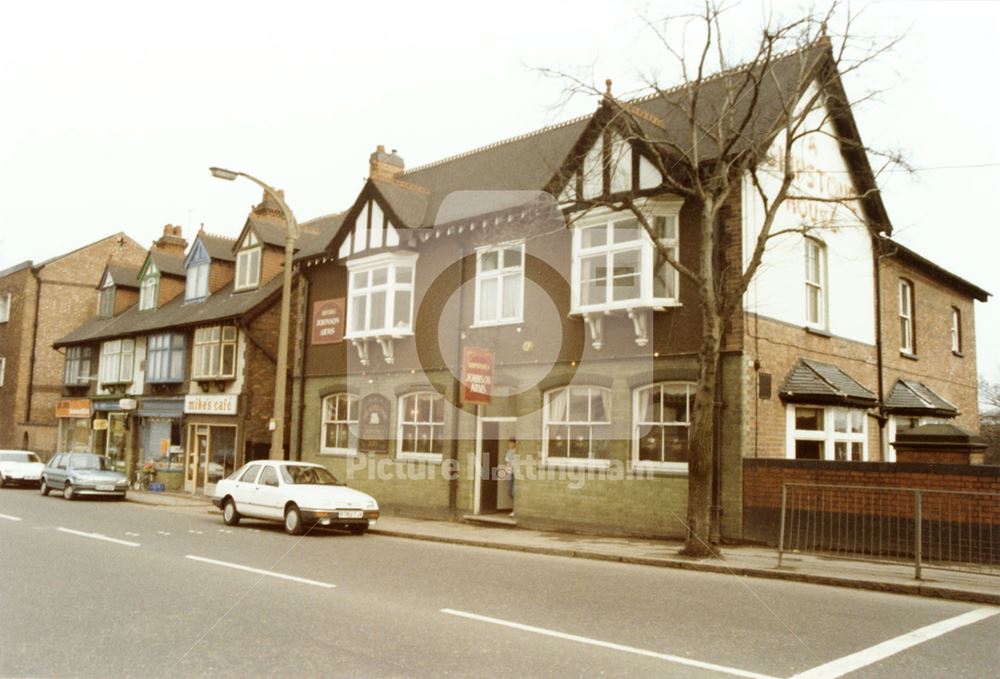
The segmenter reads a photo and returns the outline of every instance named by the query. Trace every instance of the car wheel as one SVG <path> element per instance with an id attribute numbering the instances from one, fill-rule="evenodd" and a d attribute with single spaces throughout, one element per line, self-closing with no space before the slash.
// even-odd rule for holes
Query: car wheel
<path id="1" fill-rule="evenodd" d="M 365 534 L 368 530 L 368 526 L 363 524 L 353 524 L 348 526 L 349 532 L 354 535 L 361 535 Z"/>
<path id="2" fill-rule="evenodd" d="M 6 485 L 6 481 L 5 477 L 1 474 L 0 475 L 0 488 L 4 488 Z"/>
<path id="3" fill-rule="evenodd" d="M 299 508 L 294 505 L 290 505 L 285 513 L 284 524 L 286 532 L 291 535 L 302 535 L 304 531 L 303 521 Z"/>
<path id="4" fill-rule="evenodd" d="M 48 487 L 44 478 L 40 479 L 40 492 L 42 496 L 47 496 L 49 492 L 49 487 Z"/>
<path id="5" fill-rule="evenodd" d="M 223 519 L 225 524 L 231 526 L 236 526 L 239 524 L 241 517 L 236 508 L 235 501 L 230 498 L 225 501 L 223 508 Z M 286 516 L 286 525 L 288 520 Z"/>
<path id="6" fill-rule="evenodd" d="M 68 480 L 64 485 L 63 490 L 63 496 L 65 500 L 71 501 L 75 498 L 73 486 Z"/>

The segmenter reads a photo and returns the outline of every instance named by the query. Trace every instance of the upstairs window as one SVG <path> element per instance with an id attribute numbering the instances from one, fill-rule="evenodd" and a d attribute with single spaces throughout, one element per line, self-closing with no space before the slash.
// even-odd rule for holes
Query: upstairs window
<path id="1" fill-rule="evenodd" d="M 143 311 L 155 309 L 157 305 L 157 301 L 159 281 L 159 275 L 147 275 L 142 281 L 140 285 L 140 291 L 139 310 Z"/>
<path id="2" fill-rule="evenodd" d="M 678 382 L 655 384 L 635 391 L 633 419 L 635 430 L 633 441 L 633 464 L 667 468 L 686 469 L 689 455 L 689 436 L 691 420 L 694 405 L 695 385 L 691 383 Z"/>
<path id="3" fill-rule="evenodd" d="M 899 282 L 899 316 L 900 338 L 900 351 L 906 354 L 915 354 L 915 338 L 913 304 L 913 283 L 902 278 Z"/>
<path id="4" fill-rule="evenodd" d="M 419 392 L 403 396 L 399 401 L 399 457 L 405 457 L 421 459 L 440 460 L 442 455 L 444 434 L 444 398 L 436 392 Z"/>
<path id="5" fill-rule="evenodd" d="M 183 383 L 184 372 L 185 336 L 179 333 L 165 333 L 149 336 L 147 343 L 147 369 L 146 380 L 151 383 Z"/>
<path id="6" fill-rule="evenodd" d="M 210 268 L 210 262 L 205 262 L 195 264 L 188 268 L 186 274 L 185 301 L 187 302 L 205 299 L 208 295 L 208 287 Z"/>
<path id="7" fill-rule="evenodd" d="M 805 270 L 806 314 L 806 324 L 813 327 L 825 329 L 827 324 L 826 273 L 827 269 L 826 248 L 824 244 L 817 240 L 810 238 L 805 238 Z"/>
<path id="8" fill-rule="evenodd" d="M 102 345 L 100 363 L 100 381 L 102 385 L 129 383 L 133 380 L 134 358 L 134 339 L 120 339 L 104 342 Z"/>
<path id="9" fill-rule="evenodd" d="M 236 366 L 237 331 L 234 325 L 224 325 L 199 328 L 195 331 L 194 340 L 194 350 L 192 370 L 192 378 L 196 380 L 207 380 L 234 379 Z"/>
<path id="10" fill-rule="evenodd" d="M 953 353 L 958 354 L 962 352 L 961 312 L 957 307 L 951 307 L 951 327 L 950 331 L 951 339 L 951 349 Z"/>
<path id="11" fill-rule="evenodd" d="M 635 216 L 628 213 L 605 213 L 583 218 L 573 232 L 573 310 L 578 313 L 640 307 L 658 307 L 676 304 L 678 300 L 678 273 L 659 253 L 646 231 Z M 676 261 L 678 254 L 678 222 L 679 206 L 656 206 L 649 209 L 646 218 L 653 227 L 659 243 Z"/>
<path id="12" fill-rule="evenodd" d="M 518 243 L 478 249 L 476 259 L 476 282 L 475 315 L 477 325 L 492 325 L 521 322 L 523 317 L 524 243 Z"/>
<path id="13" fill-rule="evenodd" d="M 244 290 L 256 288 L 260 283 L 262 249 L 258 239 L 251 230 L 245 239 L 237 256 L 236 267 L 236 277 L 234 290 Z"/>
<path id="14" fill-rule="evenodd" d="M 381 336 L 397 336 L 412 334 L 412 311 L 416 254 L 390 254 L 348 262 L 349 280 L 349 297 L 347 315 L 347 338 Z"/>
<path id="15" fill-rule="evenodd" d="M 11 297 L 10 293 L 0 295 L 0 323 L 5 323 L 9 321 L 11 302 Z"/>
<path id="16" fill-rule="evenodd" d="M 3 387 L 5 378 L 5 374 L 6 358 L 1 356 L 0 357 L 0 387 Z"/>
<path id="17" fill-rule="evenodd" d="M 98 297 L 98 315 L 101 317 L 110 317 L 114 315 L 115 305 L 115 286 L 113 281 L 110 276 L 106 276 L 104 281 L 101 286 Z"/>
<path id="18" fill-rule="evenodd" d="M 71 347 L 67 350 L 64 371 L 64 384 L 68 386 L 83 386 L 89 384 L 91 373 L 91 347 Z"/>

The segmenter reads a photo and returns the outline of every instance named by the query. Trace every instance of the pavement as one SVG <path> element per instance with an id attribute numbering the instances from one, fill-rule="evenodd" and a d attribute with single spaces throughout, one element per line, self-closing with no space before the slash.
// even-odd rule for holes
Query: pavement
<path id="1" fill-rule="evenodd" d="M 790 581 L 994 605 L 1000 605 L 1000 575 L 924 568 L 922 580 L 915 580 L 913 564 L 881 563 L 787 552 L 778 568 L 777 549 L 757 546 L 727 545 L 722 547 L 723 559 L 692 559 L 680 555 L 683 544 L 677 541 L 587 535 L 407 518 L 383 515 L 370 533 L 386 536 L 502 550 L 688 570 L 693 571 Z M 143 504 L 168 507 L 205 507 L 214 512 L 210 498 L 185 494 L 130 491 L 127 500 Z"/>

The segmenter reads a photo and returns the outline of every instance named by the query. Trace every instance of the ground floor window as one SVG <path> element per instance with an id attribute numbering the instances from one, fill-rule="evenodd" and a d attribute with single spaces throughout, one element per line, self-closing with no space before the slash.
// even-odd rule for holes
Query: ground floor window
<path id="1" fill-rule="evenodd" d="M 634 391 L 633 406 L 634 433 L 633 438 L 633 464 L 657 466 L 668 468 L 686 469 L 688 460 L 690 423 L 694 405 L 695 384 L 683 382 L 670 382 L 651 385 Z"/>
<path id="2" fill-rule="evenodd" d="M 399 401 L 399 457 L 441 459 L 443 449 L 444 427 L 444 400 L 437 392 L 418 392 L 401 397 Z"/>
<path id="3" fill-rule="evenodd" d="M 126 450 L 127 434 L 127 414 L 123 412 L 103 412 L 97 414 L 94 420 L 94 452 L 101 455 L 105 455 L 111 459 L 116 469 L 123 471 L 127 468 Z"/>
<path id="4" fill-rule="evenodd" d="M 58 451 L 63 452 L 89 452 L 91 448 L 91 420 L 87 418 L 61 418 L 60 437 Z"/>
<path id="5" fill-rule="evenodd" d="M 867 420 L 865 410 L 860 408 L 804 405 L 788 405 L 787 410 L 787 457 L 797 459 L 848 461 L 867 461 Z"/>
<path id="6" fill-rule="evenodd" d="M 236 455 L 237 427 L 224 425 L 190 424 L 188 428 L 187 457 L 185 464 L 185 490 L 193 492 L 215 483 L 231 474 L 236 466 Z"/>
<path id="7" fill-rule="evenodd" d="M 172 448 L 182 445 L 181 435 L 182 429 L 180 420 L 176 418 L 158 417 L 144 417 L 142 423 L 141 434 L 141 462 L 154 462 L 162 466 L 165 465 L 169 467 L 174 460 L 171 455 Z"/>
<path id="8" fill-rule="evenodd" d="M 594 460 L 603 460 L 608 457 L 610 440 L 611 392 L 604 387 L 571 386 L 547 392 L 544 398 L 543 437 L 543 459 L 550 462 Z"/>
<path id="9" fill-rule="evenodd" d="M 357 437 L 359 400 L 357 396 L 346 393 L 330 394 L 324 398 L 322 404 L 323 419 L 322 448 L 322 453 L 345 454 L 354 454 L 357 450 Z"/>

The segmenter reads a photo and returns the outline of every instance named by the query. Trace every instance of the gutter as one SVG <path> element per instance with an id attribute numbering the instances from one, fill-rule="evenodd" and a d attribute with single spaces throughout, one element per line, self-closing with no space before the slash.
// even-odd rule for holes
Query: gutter
<path id="1" fill-rule="evenodd" d="M 458 521 L 459 515 L 457 504 L 458 484 L 459 415 L 457 412 L 452 423 L 452 447 L 450 456 L 451 464 L 449 472 L 449 505 L 452 521 Z M 466 258 L 464 249 L 459 244 L 460 261 L 458 272 L 459 277 L 458 284 L 459 293 L 458 308 L 459 337 L 461 337 L 462 315 L 464 308 L 464 282 L 466 275 Z M 453 377 L 453 403 L 461 403 L 461 380 Z M 460 341 L 456 343 L 457 348 L 456 365 L 462 366 L 463 343 Z M 465 413 L 464 407 L 458 412 Z"/>
<path id="2" fill-rule="evenodd" d="M 36 349 L 37 333 L 39 322 L 39 315 L 41 288 L 43 283 L 38 273 L 38 268 L 32 266 L 31 271 L 33 277 L 37 282 L 35 298 L 35 303 L 33 323 L 32 329 L 31 354 L 29 361 L 29 372 L 27 386 L 27 394 L 25 424 L 30 424 L 32 419 L 33 381 L 37 353 Z"/>

